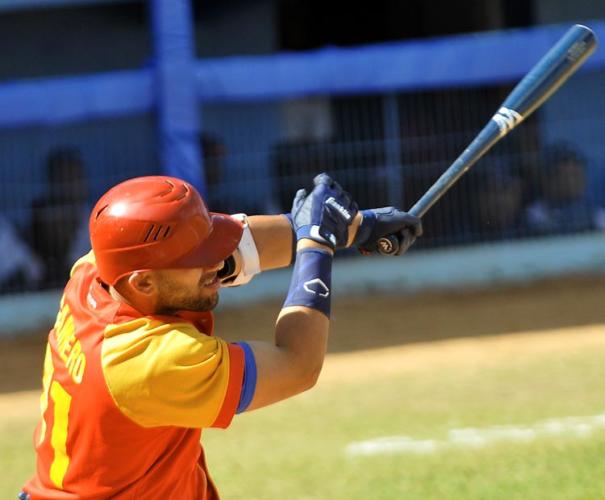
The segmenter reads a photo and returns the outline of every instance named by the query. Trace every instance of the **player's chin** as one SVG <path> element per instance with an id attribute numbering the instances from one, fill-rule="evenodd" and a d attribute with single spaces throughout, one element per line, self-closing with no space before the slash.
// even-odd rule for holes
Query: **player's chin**
<path id="1" fill-rule="evenodd" d="M 219 302 L 219 295 L 218 291 L 212 294 L 209 298 L 207 302 L 208 309 L 205 310 L 212 310 L 217 307 L 217 306 Z"/>
<path id="2" fill-rule="evenodd" d="M 219 300 L 219 295 L 218 291 L 214 291 L 209 293 L 205 293 L 204 296 L 200 298 L 197 309 L 199 311 L 210 311 L 217 307 Z"/>

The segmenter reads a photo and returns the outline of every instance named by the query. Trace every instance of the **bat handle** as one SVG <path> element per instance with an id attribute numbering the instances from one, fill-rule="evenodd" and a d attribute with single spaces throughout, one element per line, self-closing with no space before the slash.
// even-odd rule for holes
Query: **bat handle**
<path id="1" fill-rule="evenodd" d="M 401 255 L 405 253 L 413 243 L 415 239 L 410 231 L 406 228 L 400 236 L 396 234 L 392 234 L 381 237 L 377 242 L 378 252 L 382 255 Z"/>
<path id="2" fill-rule="evenodd" d="M 395 255 L 399 250 L 399 240 L 397 236 L 393 234 L 381 237 L 378 241 L 377 246 L 378 252 L 382 255 Z"/>

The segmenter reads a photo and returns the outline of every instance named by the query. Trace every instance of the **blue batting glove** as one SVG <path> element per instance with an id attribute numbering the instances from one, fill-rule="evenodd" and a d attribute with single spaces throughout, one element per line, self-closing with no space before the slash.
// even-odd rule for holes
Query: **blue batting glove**
<path id="1" fill-rule="evenodd" d="M 367 254 L 378 253 L 378 240 L 383 237 L 391 235 L 396 236 L 399 242 L 399 250 L 395 255 L 401 255 L 412 245 L 416 238 L 422 235 L 422 224 L 420 218 L 398 209 L 394 207 L 385 207 L 383 208 L 363 210 L 362 213 L 363 219 L 357 231 L 353 244 L 359 248 L 361 252 Z"/>
<path id="2" fill-rule="evenodd" d="M 297 192 L 294 199 L 291 214 L 293 228 L 296 234 L 297 241 L 304 238 L 310 239 L 328 246 L 333 249 L 346 247 L 348 237 L 348 229 L 358 211 L 357 205 L 352 199 L 350 194 L 343 190 L 341 186 L 323 172 L 314 178 L 314 189 L 308 194 L 303 188 Z"/>

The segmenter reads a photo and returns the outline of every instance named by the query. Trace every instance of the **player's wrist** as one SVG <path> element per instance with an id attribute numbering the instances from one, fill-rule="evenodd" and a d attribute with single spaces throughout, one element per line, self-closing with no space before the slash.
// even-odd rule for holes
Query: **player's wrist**
<path id="1" fill-rule="evenodd" d="M 312 224 L 314 225 L 307 225 L 301 226 L 296 229 L 296 236 L 297 242 L 303 240 L 310 240 L 322 245 L 333 250 L 337 247 L 338 240 L 335 234 L 318 225 Z"/>
<path id="2" fill-rule="evenodd" d="M 353 246 L 359 232 L 363 224 L 364 218 L 363 214 L 367 211 L 359 211 L 355 216 L 349 227 L 348 232 L 348 236 L 346 246 L 346 248 Z"/>
<path id="3" fill-rule="evenodd" d="M 359 212 L 360 220 L 357 225 L 355 234 L 353 240 L 351 244 L 358 247 L 366 243 L 368 239 L 372 233 L 376 223 L 376 215 L 374 211 L 370 209 L 367 209 Z"/>
<path id="4" fill-rule="evenodd" d="M 329 318 L 331 306 L 331 276 L 333 257 L 333 251 L 327 247 L 322 248 L 315 242 L 311 241 L 309 246 L 304 246 L 297 251 L 296 260 L 287 297 L 282 307 L 302 306 L 317 310 Z M 314 243 L 319 246 L 312 245 Z"/>
<path id="5" fill-rule="evenodd" d="M 308 238 L 302 238 L 297 241 L 296 248 L 297 254 L 301 250 L 311 248 L 319 249 L 326 252 L 330 255 L 334 254 L 334 249 L 327 245 Z"/>

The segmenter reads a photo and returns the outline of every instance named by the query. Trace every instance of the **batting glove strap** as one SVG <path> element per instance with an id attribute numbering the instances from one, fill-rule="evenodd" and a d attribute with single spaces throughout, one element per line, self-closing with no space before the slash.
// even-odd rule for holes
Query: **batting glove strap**
<path id="1" fill-rule="evenodd" d="M 330 317 L 331 295 L 331 286 L 332 254 L 324 250 L 312 248 L 306 248 L 298 251 L 288 293 L 283 307 L 298 306 L 303 306 L 315 309 Z"/>
<path id="2" fill-rule="evenodd" d="M 328 246 L 333 249 L 335 249 L 337 242 L 336 236 L 332 233 L 322 228 L 318 225 L 310 225 L 301 227 L 296 231 L 296 235 L 297 241 L 304 238 L 309 239 Z"/>

